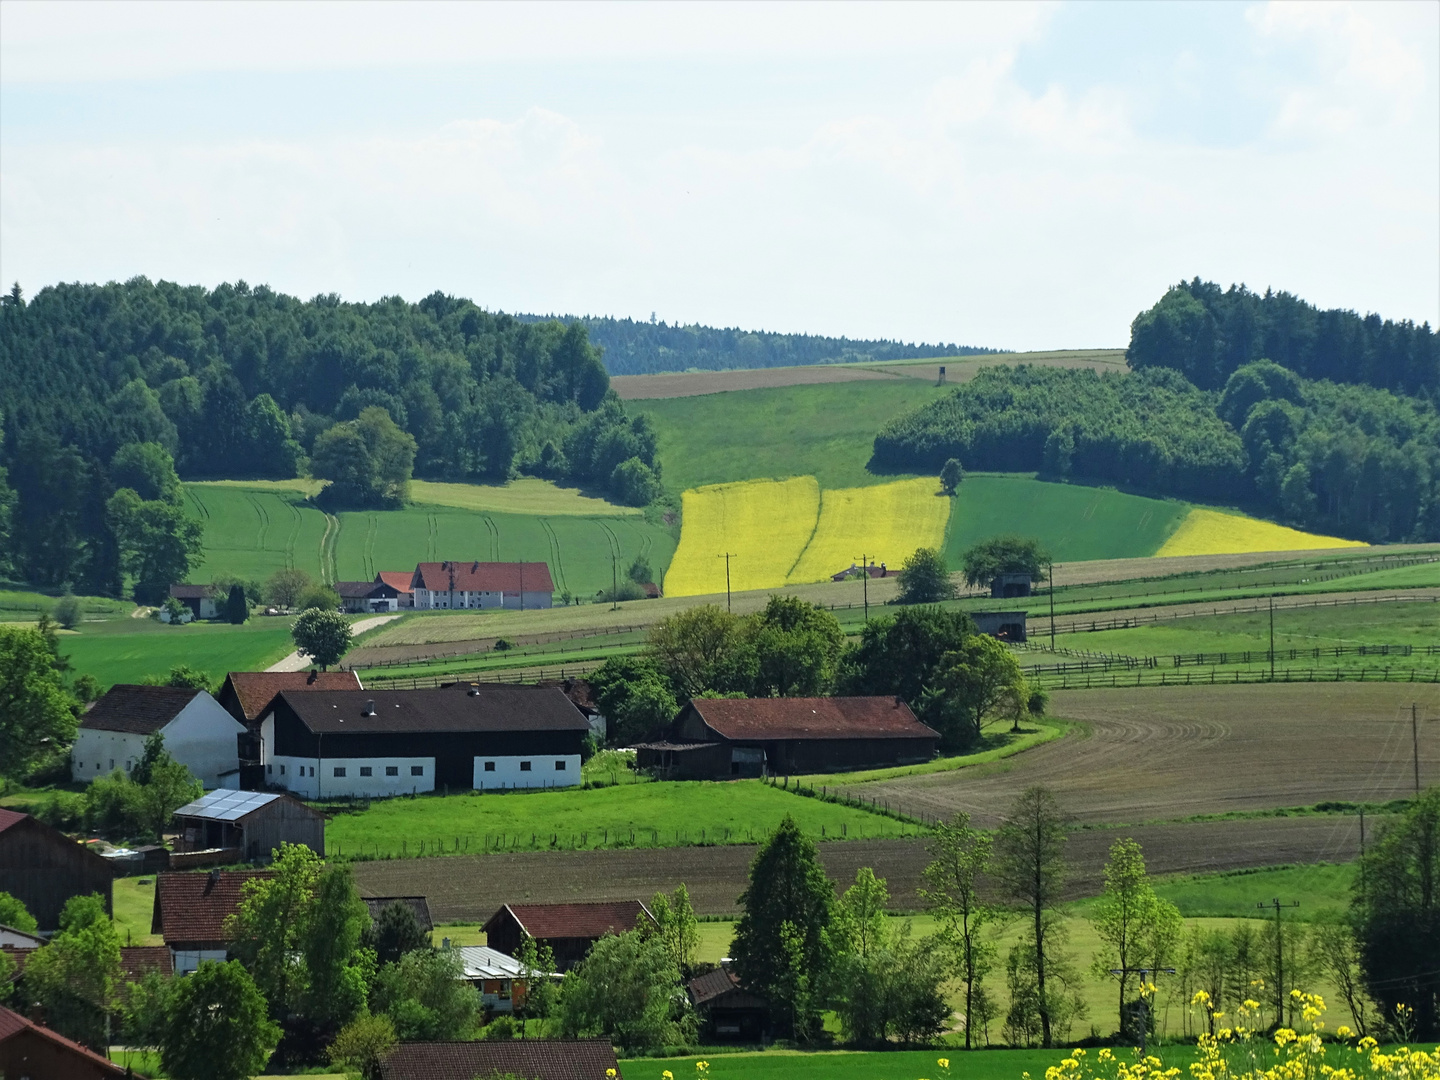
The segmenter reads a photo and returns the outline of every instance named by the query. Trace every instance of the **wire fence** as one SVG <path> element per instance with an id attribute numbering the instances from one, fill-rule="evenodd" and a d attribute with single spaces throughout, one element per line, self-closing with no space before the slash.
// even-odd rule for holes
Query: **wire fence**
<path id="1" fill-rule="evenodd" d="M 484 671 L 469 673 L 447 673 L 430 676 L 387 676 L 381 675 L 365 678 L 366 686 L 377 689 L 434 689 L 460 682 L 483 682 L 515 685 L 551 681 L 563 681 L 590 673 L 603 664 L 603 660 L 578 662 L 555 668 L 523 668 L 518 670 Z"/>
<path id="2" fill-rule="evenodd" d="M 1231 614 L 1249 614 L 1270 611 L 1271 603 L 1219 605 L 1213 603 L 1208 611 L 1202 609 L 1179 612 L 1160 611 L 1105 620 L 1077 620 L 1061 624 L 1058 615 L 1054 628 L 1056 634 L 1081 633 L 1134 628 L 1159 622 Z M 1403 602 L 1412 603 L 1440 603 L 1440 595 L 1389 594 L 1382 596 L 1373 596 L 1338 598 L 1330 600 L 1276 601 L 1273 605 L 1275 611 Z M 1029 631 L 1032 638 L 1039 638 L 1051 633 L 1049 621 L 1040 616 L 1041 621 Z M 1047 648 L 1044 644 L 1030 643 L 1026 646 L 1032 648 Z"/>
<path id="3" fill-rule="evenodd" d="M 1078 657 L 1077 661 L 1048 664 L 1021 664 L 1026 674 L 1060 674 L 1117 668 L 1158 668 L 1162 667 L 1251 665 L 1258 663 L 1269 664 L 1273 658 L 1270 650 L 1250 650 L 1209 653 L 1138 656 L 1124 654 L 1092 652 L 1058 647 L 1053 652 Z M 1351 656 L 1440 656 L 1440 645 L 1383 644 L 1370 645 L 1277 649 L 1272 652 L 1275 663 L 1289 663 L 1299 660 Z"/>
<path id="4" fill-rule="evenodd" d="M 1277 669 L 1272 677 L 1267 667 L 1247 668 L 1234 667 L 1223 671 L 1219 669 L 1174 671 L 1139 668 L 1123 673 L 1117 669 L 1080 672 L 1036 673 L 1036 681 L 1048 689 L 1078 689 L 1153 686 L 1228 685 L 1270 683 L 1377 682 L 1440 683 L 1440 668 L 1426 669 L 1411 667 Z"/>

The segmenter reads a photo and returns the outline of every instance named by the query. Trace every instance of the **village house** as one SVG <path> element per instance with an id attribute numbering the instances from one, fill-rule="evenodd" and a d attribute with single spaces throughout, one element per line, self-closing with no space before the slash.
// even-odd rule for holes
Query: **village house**
<path id="1" fill-rule="evenodd" d="M 47 1027 L 0 1005 L 0 1076 L 21 1080 L 104 1080 L 111 1077 L 125 1077 L 131 1074 L 128 1069 L 110 1061 Z"/>
<path id="2" fill-rule="evenodd" d="M 380 1070 L 381 1080 L 474 1080 L 478 1077 L 513 1076 L 534 1080 L 625 1080 L 610 1041 L 605 1038 L 577 1040 L 542 1039 L 464 1042 L 403 1042 L 383 1060 Z"/>
<path id="3" fill-rule="evenodd" d="M 542 562 L 495 563 L 446 561 L 419 563 L 412 577 L 415 609 L 470 609 L 499 608 L 528 610 L 552 607 L 554 588 L 548 566 Z"/>
<path id="4" fill-rule="evenodd" d="M 668 779 L 720 779 L 855 770 L 925 762 L 934 758 L 940 734 L 917 720 L 905 702 L 896 697 L 835 697 L 823 698 L 695 699 L 680 713 L 664 739 L 637 744 L 637 767 Z"/>
<path id="5" fill-rule="evenodd" d="M 93 704 L 81 720 L 71 755 L 73 779 L 89 782 L 119 768 L 128 774 L 142 758 L 146 740 L 157 731 L 163 734 L 167 753 L 186 767 L 208 790 L 221 786 L 238 786 L 238 737 L 246 732 L 244 726 L 227 712 L 208 692 L 198 689 L 118 684 Z"/>
<path id="6" fill-rule="evenodd" d="M 341 608 L 348 613 L 387 613 L 398 611 L 400 592 L 393 586 L 382 581 L 335 582 L 333 586 L 341 601 Z"/>
<path id="7" fill-rule="evenodd" d="M 279 694 L 260 725 L 265 782 L 311 800 L 329 797 L 379 797 L 443 790 L 488 790 L 567 787 L 579 785 L 582 750 L 591 726 L 560 689 L 498 684 L 468 684 L 432 690 L 394 691 L 314 691 Z"/>
<path id="8" fill-rule="evenodd" d="M 174 811 L 174 822 L 177 833 L 174 850 L 178 853 L 214 851 L 234 852 L 229 861 L 268 860 L 282 843 L 304 845 L 322 857 L 325 853 L 325 816 L 291 797 L 283 794 L 219 789 Z"/>
<path id="9" fill-rule="evenodd" d="M 382 571 L 376 574 L 376 582 L 388 585 L 395 589 L 397 593 L 397 604 L 399 609 L 409 609 L 414 607 L 413 571 Z"/>
<path id="10" fill-rule="evenodd" d="M 742 988 L 737 976 L 727 968 L 722 967 L 691 980 L 686 986 L 691 1002 L 702 1023 L 702 1037 L 705 1041 L 759 1043 L 769 1034 L 770 1014 L 768 1003 L 762 998 Z"/>
<path id="11" fill-rule="evenodd" d="M 240 775 L 239 789 L 257 790 L 266 786 L 261 761 L 260 722 L 277 694 L 284 690 L 290 691 L 364 689 L 360 679 L 353 671 L 335 671 L 323 672 L 313 669 L 309 671 L 285 672 L 229 672 L 216 697 L 223 707 L 246 727 L 246 733 L 240 736 L 238 747 Z"/>
<path id="12" fill-rule="evenodd" d="M 483 926 L 489 946 L 513 957 L 518 955 L 525 935 L 550 947 L 554 955 L 556 972 L 563 973 L 577 965 L 601 937 L 608 933 L 618 934 L 636 929 L 641 924 L 655 925 L 654 917 L 640 900 L 627 901 L 504 905 Z"/>
<path id="13" fill-rule="evenodd" d="M 454 950 L 461 964 L 462 978 L 472 984 L 480 994 L 482 1006 L 488 1013 L 512 1013 L 517 1002 L 524 1005 L 523 965 L 513 957 L 489 946 L 462 946 Z"/>
<path id="14" fill-rule="evenodd" d="M 171 872 L 157 876 L 152 912 L 151 933 L 161 935 L 171 954 L 174 974 L 182 975 L 194 972 L 204 960 L 226 961 L 229 945 L 224 926 L 227 918 L 238 911 L 246 881 L 271 877 L 270 871 L 232 871 L 215 869 L 205 872 Z"/>
<path id="15" fill-rule="evenodd" d="M 113 875 L 111 866 L 97 854 L 31 815 L 0 808 L 0 890 L 17 898 L 37 921 L 39 929 L 46 932 L 56 930 L 66 901 L 75 896 L 97 893 L 102 896 L 107 914 L 112 912 Z"/>
<path id="16" fill-rule="evenodd" d="M 187 607 L 193 619 L 215 620 L 220 614 L 215 591 L 211 585 L 199 584 L 171 584 L 169 591 L 169 595 Z"/>

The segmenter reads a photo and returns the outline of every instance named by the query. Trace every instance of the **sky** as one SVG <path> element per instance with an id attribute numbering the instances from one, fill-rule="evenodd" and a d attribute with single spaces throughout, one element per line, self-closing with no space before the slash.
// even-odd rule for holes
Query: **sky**
<path id="1" fill-rule="evenodd" d="M 304 297 L 333 292 L 355 302 L 443 291 L 500 311 L 610 315 L 758 329 L 1025 349 L 1125 346 L 1131 320 L 1177 281 L 1193 277 L 1289 291 L 1318 304 L 1440 324 L 1440 3 L 1201 3 L 727 4 L 57 3 L 0 0 L 0 280 L 33 293 L 49 283 L 147 278 L 211 285 L 240 279 Z"/>

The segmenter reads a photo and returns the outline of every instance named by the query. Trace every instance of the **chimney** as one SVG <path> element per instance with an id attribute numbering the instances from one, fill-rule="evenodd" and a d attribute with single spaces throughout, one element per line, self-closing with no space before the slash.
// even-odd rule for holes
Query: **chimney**
<path id="1" fill-rule="evenodd" d="M 211 869 L 208 873 L 207 891 L 217 886 L 219 882 L 221 873 L 219 869 Z"/>
<path id="2" fill-rule="evenodd" d="M 376 715 L 375 701 L 372 699 L 366 701 L 365 709 L 362 715 L 369 717 L 372 717 Z"/>
<path id="3" fill-rule="evenodd" d="M 475 697 L 479 696 L 479 684 L 471 682 L 468 691 L 468 696 Z"/>

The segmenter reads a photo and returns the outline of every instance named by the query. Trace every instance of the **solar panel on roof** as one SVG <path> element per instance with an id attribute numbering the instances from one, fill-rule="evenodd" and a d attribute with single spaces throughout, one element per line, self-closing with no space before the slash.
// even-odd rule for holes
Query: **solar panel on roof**
<path id="1" fill-rule="evenodd" d="M 177 816 L 201 817 L 212 820 L 227 821 L 236 820 L 282 796 L 271 793 L 240 791 L 229 789 L 218 789 L 174 811 Z"/>

